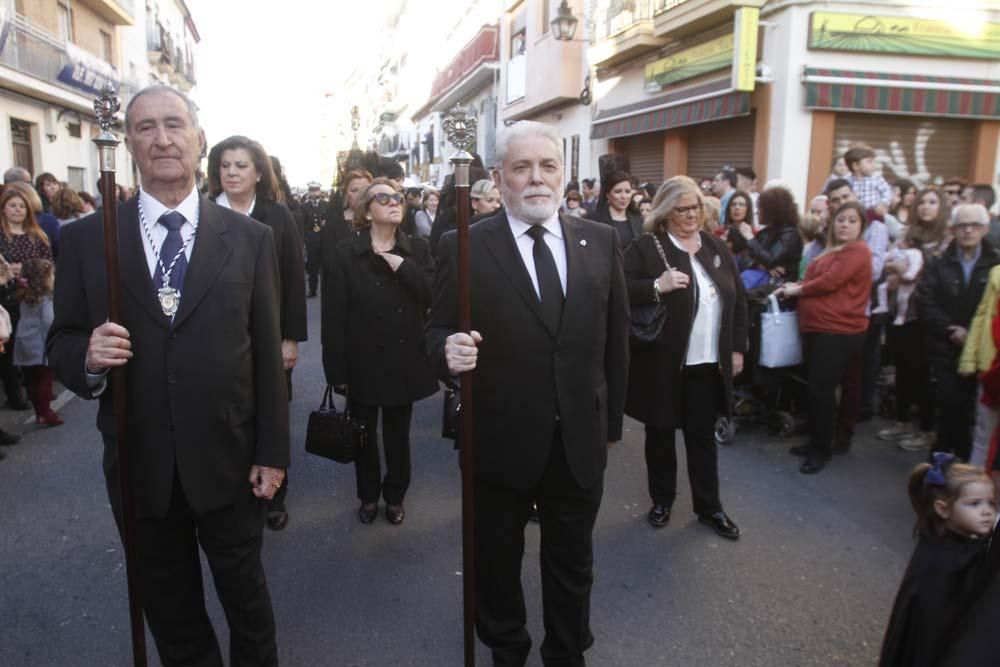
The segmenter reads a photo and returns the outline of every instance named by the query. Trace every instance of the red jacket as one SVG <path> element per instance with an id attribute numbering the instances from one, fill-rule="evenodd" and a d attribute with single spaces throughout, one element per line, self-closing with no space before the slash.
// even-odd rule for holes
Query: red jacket
<path id="1" fill-rule="evenodd" d="M 812 261 L 807 269 L 798 306 L 799 325 L 802 332 L 846 334 L 864 333 L 870 324 L 866 311 L 869 303 L 872 284 L 871 253 L 866 243 L 860 240 L 849 243 L 839 251 L 827 253 Z"/>

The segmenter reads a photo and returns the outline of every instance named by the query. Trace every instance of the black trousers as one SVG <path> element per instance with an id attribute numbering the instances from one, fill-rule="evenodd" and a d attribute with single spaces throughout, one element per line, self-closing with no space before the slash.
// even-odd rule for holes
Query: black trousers
<path id="1" fill-rule="evenodd" d="M 262 537 L 264 522 L 264 502 L 254 496 L 248 483 L 246 492 L 235 505 L 202 515 L 196 514 L 188 505 L 181 485 L 176 475 L 168 514 L 162 518 L 141 518 L 137 520 L 136 543 L 138 570 L 144 612 L 164 667 L 223 667 L 223 660 L 219 644 L 205 608 L 205 596 L 198 550 L 200 545 L 208 561 L 219 599 L 225 613 L 230 633 L 229 667 L 274 667 L 278 665 L 274 615 L 261 559 Z M 121 518 L 116 469 L 106 463 L 108 491 L 116 522 L 121 533 Z"/>
<path id="2" fill-rule="evenodd" d="M 889 325 L 887 337 L 890 350 L 894 361 L 896 374 L 895 381 L 897 413 L 896 417 L 899 422 L 909 423 L 912 419 L 912 411 L 915 406 L 919 414 L 919 429 L 924 432 L 932 432 L 934 425 L 934 415 L 932 406 L 930 380 L 925 331 L 925 325 L 919 321 L 913 321 L 900 326 Z"/>
<path id="3" fill-rule="evenodd" d="M 936 449 L 951 452 L 963 460 L 968 460 L 971 452 L 972 442 L 972 434 L 975 423 L 975 411 L 978 383 L 976 377 L 963 378 L 957 373 L 957 361 L 953 367 L 935 366 L 934 373 L 937 383 L 939 414 Z"/>
<path id="4" fill-rule="evenodd" d="M 308 293 L 312 295 L 316 294 L 318 286 L 319 274 L 322 263 L 322 256 L 320 243 L 306 245 L 306 269 L 308 281 Z"/>
<path id="5" fill-rule="evenodd" d="M 878 407 L 876 403 L 876 385 L 881 365 L 882 357 L 881 353 L 883 324 L 874 316 L 870 321 L 863 348 L 861 374 L 861 393 L 859 409 L 860 414 L 865 417 L 871 417 L 878 413 Z"/>
<path id="6" fill-rule="evenodd" d="M 843 392 L 841 402 L 854 401 L 856 405 L 838 407 L 836 403 L 836 388 L 846 381 L 851 382 L 851 373 L 856 371 L 856 366 L 852 363 L 861 354 L 865 337 L 864 333 L 854 334 L 804 333 L 803 340 L 809 390 L 809 418 L 811 430 L 809 445 L 812 455 L 825 458 L 830 456 L 837 414 L 857 414 L 856 401 L 860 399 L 858 392 Z"/>
<path id="7" fill-rule="evenodd" d="M 527 491 L 519 491 L 504 485 L 477 480 L 475 488 L 476 534 L 476 624 L 478 637 L 493 651 L 493 664 L 497 667 L 522 667 L 531 650 L 531 639 L 526 629 L 526 612 L 521 580 L 521 568 L 524 552 L 524 531 L 532 501 L 538 506 L 541 541 L 540 559 L 545 636 L 541 648 L 542 661 L 547 667 L 560 666 L 582 667 L 585 663 L 583 654 L 594 642 L 590 627 L 590 597 L 593 580 L 593 549 L 592 534 L 603 492 L 603 480 L 587 490 L 578 486 L 569 468 L 561 438 L 556 434 L 547 467 L 537 488 Z"/>
<path id="8" fill-rule="evenodd" d="M 19 367 L 13 365 L 13 358 L 17 324 L 19 320 L 19 304 L 15 301 L 2 302 L 3 307 L 7 310 L 11 318 L 12 326 L 12 332 L 10 338 L 4 345 L 4 352 L 0 354 L 0 378 L 8 403 L 22 403 L 24 399 L 21 389 L 23 380 Z"/>
<path id="9" fill-rule="evenodd" d="M 381 495 L 387 504 L 396 505 L 402 504 L 411 481 L 410 435 L 412 404 L 403 406 L 366 406 L 352 400 L 350 406 L 351 415 L 366 422 L 368 433 L 368 445 L 356 460 L 355 465 L 358 498 L 364 503 L 377 503 Z M 378 421 L 380 409 L 382 414 L 382 441 L 386 462 L 386 471 L 383 479 L 379 452 Z"/>
<path id="10" fill-rule="evenodd" d="M 714 432 L 716 419 L 723 404 L 723 382 L 716 363 L 686 367 L 682 374 L 680 406 L 676 412 L 679 425 L 683 432 L 694 511 L 701 516 L 709 516 L 722 510 L 719 494 L 717 451 Z M 645 425 L 645 455 L 650 496 L 654 504 L 671 507 L 676 497 L 677 477 L 677 461 L 674 428 L 666 429 Z"/>

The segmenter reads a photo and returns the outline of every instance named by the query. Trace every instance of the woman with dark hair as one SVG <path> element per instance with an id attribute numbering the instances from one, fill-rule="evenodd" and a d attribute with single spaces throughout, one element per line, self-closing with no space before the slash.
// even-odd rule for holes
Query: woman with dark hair
<path id="1" fill-rule="evenodd" d="M 664 302 L 668 313 L 658 337 L 650 343 L 632 346 L 625 413 L 645 424 L 645 454 L 652 506 L 646 518 L 656 528 L 667 526 L 676 494 L 677 479 L 676 429 L 682 429 L 694 510 L 700 521 L 712 527 L 722 538 L 737 539 L 741 531 L 723 510 L 719 494 L 717 447 L 714 434 L 717 415 L 733 413 L 733 377 L 741 372 L 747 343 L 747 299 L 733 259 L 723 242 L 702 229 L 704 214 L 703 194 L 696 183 L 685 175 L 667 179 L 658 192 L 644 226 L 645 232 L 625 251 L 625 274 L 630 303 L 635 307 Z"/>
<path id="2" fill-rule="evenodd" d="M 282 356 L 286 375 L 288 398 L 292 396 L 291 374 L 298 360 L 298 343 L 307 340 L 306 306 L 303 252 L 303 244 L 291 212 L 280 200 L 282 196 L 271 161 L 259 143 L 244 136 L 237 135 L 228 138 L 213 147 L 209 154 L 208 173 L 211 195 L 218 204 L 248 216 L 272 228 L 277 259 Z M 269 504 L 268 526 L 277 530 L 283 528 L 288 521 L 283 501 L 288 487 L 285 483 Z"/>
<path id="3" fill-rule="evenodd" d="M 333 278 L 325 283 L 322 325 L 323 363 L 328 384 L 347 394 L 350 412 L 367 424 L 368 443 L 355 462 L 360 522 L 370 524 L 377 516 L 379 499 L 384 497 L 386 519 L 396 526 L 404 521 L 404 499 L 410 483 L 410 429 L 413 403 L 435 393 L 439 386 L 423 354 L 424 321 L 431 302 L 433 263 L 426 240 L 406 235 L 399 228 L 405 216 L 405 199 L 391 179 L 375 178 L 359 197 L 353 216 L 359 234 L 337 246 Z M 383 479 L 377 432 L 380 412 L 386 469 Z"/>
<path id="4" fill-rule="evenodd" d="M 643 218 L 638 213 L 631 210 L 633 194 L 632 177 L 624 171 L 612 172 L 602 183 L 598 206 L 593 219 L 611 226 L 616 230 L 623 248 L 627 248 L 631 243 L 642 235 Z"/>
<path id="5" fill-rule="evenodd" d="M 837 410 L 836 389 L 849 379 L 854 359 L 860 356 L 869 324 L 867 312 L 872 286 L 871 252 L 863 238 L 867 220 L 865 209 L 857 202 L 851 201 L 843 205 L 835 212 L 829 225 L 826 246 L 822 254 L 808 265 L 803 282 L 788 282 L 774 293 L 780 297 L 799 297 L 798 306 L 799 327 L 803 335 L 803 350 L 808 379 L 810 438 L 807 444 L 793 447 L 791 453 L 806 458 L 799 468 L 802 474 L 817 474 L 830 459 L 833 452 Z M 838 442 L 837 447 L 845 451 L 849 442 Z M 844 415 L 857 411 L 842 408 L 838 414 Z M 849 400 L 848 392 L 844 392 L 840 400 Z M 854 401 L 859 399 L 859 394 L 851 393 Z"/>
<path id="6" fill-rule="evenodd" d="M 35 189 L 41 200 L 44 212 L 50 212 L 53 198 L 62 189 L 62 185 L 54 175 L 44 171 L 35 178 Z"/>
<path id="7" fill-rule="evenodd" d="M 16 410 L 27 410 L 31 408 L 21 395 L 21 374 L 12 361 L 20 310 L 15 288 L 24 262 L 33 259 L 53 260 L 49 238 L 36 221 L 35 205 L 38 201 L 38 195 L 29 183 L 17 182 L 6 185 L 0 198 L 0 256 L 9 264 L 12 271 L 12 279 L 0 288 L 0 304 L 8 311 L 12 325 L 12 335 L 5 347 L 5 351 L 0 357 L 0 376 L 7 398 L 7 406 Z"/>
<path id="8" fill-rule="evenodd" d="M 740 222 L 728 236 L 735 252 L 739 253 L 745 251 L 752 264 L 750 271 L 744 271 L 743 280 L 748 289 L 767 281 L 772 276 L 793 278 L 797 275 L 802 253 L 802 242 L 798 231 L 799 214 L 793 195 L 783 187 L 772 187 L 764 190 L 757 199 L 759 222 L 764 228 L 755 235 L 751 224 L 747 221 Z M 740 195 L 740 190 L 731 197 L 727 206 L 732 208 L 732 201 Z M 752 219 L 752 203 L 747 212 L 748 219 Z M 749 195 L 742 193 L 749 202 Z M 728 225 L 730 220 L 727 214 L 726 219 Z"/>

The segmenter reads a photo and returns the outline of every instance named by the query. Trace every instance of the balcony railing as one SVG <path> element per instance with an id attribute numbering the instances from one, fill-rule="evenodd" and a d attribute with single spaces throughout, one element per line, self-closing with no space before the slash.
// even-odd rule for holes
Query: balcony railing
<path id="1" fill-rule="evenodd" d="M 121 79 L 116 69 L 109 64 L 48 32 L 22 15 L 14 14 L 10 19 L 8 37 L 0 56 L 0 64 L 80 95 L 89 96 L 103 85 L 104 79 L 110 79 L 117 84 Z"/>
<path id="2" fill-rule="evenodd" d="M 639 24 L 652 21 L 655 16 L 687 2 L 691 0 L 598 0 L 594 15 L 595 28 L 592 41 L 596 43 L 607 39 L 625 31 Z"/>

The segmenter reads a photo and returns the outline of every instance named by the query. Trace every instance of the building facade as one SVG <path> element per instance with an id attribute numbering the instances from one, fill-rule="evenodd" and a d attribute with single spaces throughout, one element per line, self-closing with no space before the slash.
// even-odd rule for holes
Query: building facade
<path id="1" fill-rule="evenodd" d="M 195 85 L 195 49 L 199 36 L 184 0 L 4 0 L 0 2 L 0 166 L 22 166 L 34 175 L 49 171 L 71 188 L 95 193 L 98 176 L 97 152 L 91 140 L 99 132 L 92 102 L 107 79 L 118 85 L 123 107 L 138 89 L 151 83 L 165 83 L 190 93 Z M 118 182 L 134 187 L 137 179 L 134 167 L 122 144 L 118 150 Z"/>
<path id="2" fill-rule="evenodd" d="M 992 184 L 997 174 L 1000 112 L 1000 14 L 997 9 L 943 12 L 929 2 L 890 0 L 877 3 L 797 0 L 598 0 L 594 8 L 594 33 L 588 56 L 596 72 L 596 106 L 590 134 L 594 142 L 606 142 L 605 151 L 627 155 L 639 180 L 659 182 L 678 173 L 707 178 L 724 166 L 754 167 L 760 181 L 777 178 L 787 183 L 800 201 L 822 189 L 835 156 L 854 143 L 867 143 L 877 150 L 878 161 L 887 176 L 912 179 L 919 185 L 939 183 L 950 175 Z"/>

